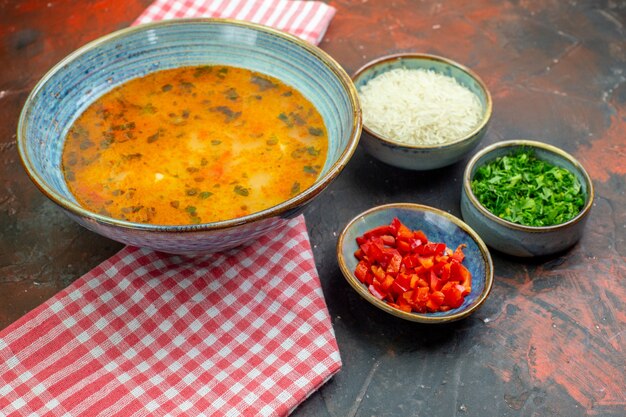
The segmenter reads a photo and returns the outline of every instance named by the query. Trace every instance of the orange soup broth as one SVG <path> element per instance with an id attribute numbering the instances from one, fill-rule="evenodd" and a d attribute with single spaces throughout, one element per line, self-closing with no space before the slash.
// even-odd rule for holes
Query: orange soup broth
<path id="1" fill-rule="evenodd" d="M 62 165 L 69 188 L 80 204 L 95 212 L 115 218 L 136 222 L 167 225 L 194 224 L 230 219 L 260 211 L 281 203 L 313 184 L 324 165 L 328 147 L 327 133 L 321 116 L 312 104 L 297 91 L 274 78 L 244 69 L 224 66 L 206 66 L 181 68 L 161 71 L 127 82 L 101 97 L 80 116 L 69 131 L 62 156 Z"/>

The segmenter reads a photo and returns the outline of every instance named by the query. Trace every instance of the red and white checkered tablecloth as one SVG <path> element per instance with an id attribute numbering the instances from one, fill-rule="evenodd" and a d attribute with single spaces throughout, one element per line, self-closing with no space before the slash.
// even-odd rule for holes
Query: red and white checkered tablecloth
<path id="1" fill-rule="evenodd" d="M 212 1 L 200 0 L 156 0 L 149 8 L 144 11 L 133 24 L 140 24 L 164 19 L 198 17 L 209 17 L 230 18 L 249 21 L 273 27 L 293 34 L 311 43 L 318 44 L 323 37 L 330 22 L 336 13 L 334 8 L 318 1 L 262 0 L 216 0 Z"/>
<path id="2" fill-rule="evenodd" d="M 46 302 L 0 332 L 0 416 L 285 416 L 341 369 L 341 360 L 315 266 L 304 220 L 302 216 L 248 246 L 218 254 L 196 257 L 183 257 L 127 247 L 76 281 Z M 156 0 L 137 20 L 135 24 L 166 18 L 207 16 L 245 19 L 283 29 L 314 43 L 319 42 L 335 12 L 333 8 L 322 3 L 278 0 Z"/>
<path id="3" fill-rule="evenodd" d="M 0 333 L 0 415 L 7 416 L 153 416 L 284 416 L 338 371 L 341 365 L 338 349 L 316 271 L 304 219 L 300 216 L 281 229 L 246 247 L 215 255 L 196 257 L 174 256 L 131 247 L 126 248 L 79 279 L 48 301 Z"/>

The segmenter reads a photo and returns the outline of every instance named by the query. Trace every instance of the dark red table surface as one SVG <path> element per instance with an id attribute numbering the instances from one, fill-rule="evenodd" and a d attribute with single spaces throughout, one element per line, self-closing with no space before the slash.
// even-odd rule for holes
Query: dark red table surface
<path id="1" fill-rule="evenodd" d="M 583 239 L 566 253 L 540 260 L 519 260 L 492 251 L 495 267 L 494 289 L 481 310 L 463 321 L 439 327 L 403 322 L 368 305 L 346 284 L 337 267 L 335 248 L 337 234 L 349 220 L 363 210 L 382 203 L 410 201 L 435 206 L 458 216 L 462 173 L 467 159 L 447 168 L 428 172 L 403 171 L 381 164 L 359 149 L 344 172 L 305 212 L 315 258 L 344 363 L 343 370 L 295 411 L 293 416 L 624 416 L 626 412 L 626 71 L 626 1 L 562 0 L 386 1 L 331 1 L 338 11 L 321 45 L 350 73 L 373 58 L 401 51 L 421 51 L 448 57 L 475 69 L 489 86 L 494 102 L 493 121 L 480 147 L 505 139 L 530 138 L 557 145 L 578 158 L 593 178 L 597 197 Z M 68 219 L 33 186 L 20 165 L 15 142 L 18 115 L 27 96 L 39 78 L 61 58 L 92 39 L 129 25 L 151 1 L 147 0 L 117 1 L 4 1 L 0 2 L 0 329 L 4 328 L 121 248 L 119 244 L 85 230 Z"/>

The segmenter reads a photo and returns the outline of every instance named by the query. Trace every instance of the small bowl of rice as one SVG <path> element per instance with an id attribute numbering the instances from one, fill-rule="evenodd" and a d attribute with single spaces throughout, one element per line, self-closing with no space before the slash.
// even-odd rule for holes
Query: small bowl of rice
<path id="1" fill-rule="evenodd" d="M 492 100 L 486 85 L 473 71 L 451 60 L 433 55 L 417 53 L 402 53 L 379 58 L 360 68 L 352 77 L 358 92 L 362 110 L 364 132 L 360 141 L 367 152 L 384 163 L 401 168 L 415 170 L 430 170 L 450 165 L 460 160 L 476 147 L 485 134 L 492 112 Z"/>

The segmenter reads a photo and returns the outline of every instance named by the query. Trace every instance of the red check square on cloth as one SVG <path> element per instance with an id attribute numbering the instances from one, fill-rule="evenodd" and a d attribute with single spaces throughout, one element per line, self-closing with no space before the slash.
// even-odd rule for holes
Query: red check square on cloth
<path id="1" fill-rule="evenodd" d="M 339 352 L 314 261 L 304 219 L 300 216 L 248 246 L 217 254 L 195 257 L 175 256 L 132 247 L 127 247 L 76 281 L 46 302 L 0 332 L 0 416 L 285 416 L 342 368 Z M 205 16 L 245 19 L 276 26 L 317 44 L 335 12 L 333 8 L 318 2 L 233 0 L 229 1 L 158 0 L 137 19 L 135 24 L 166 18 Z"/>

